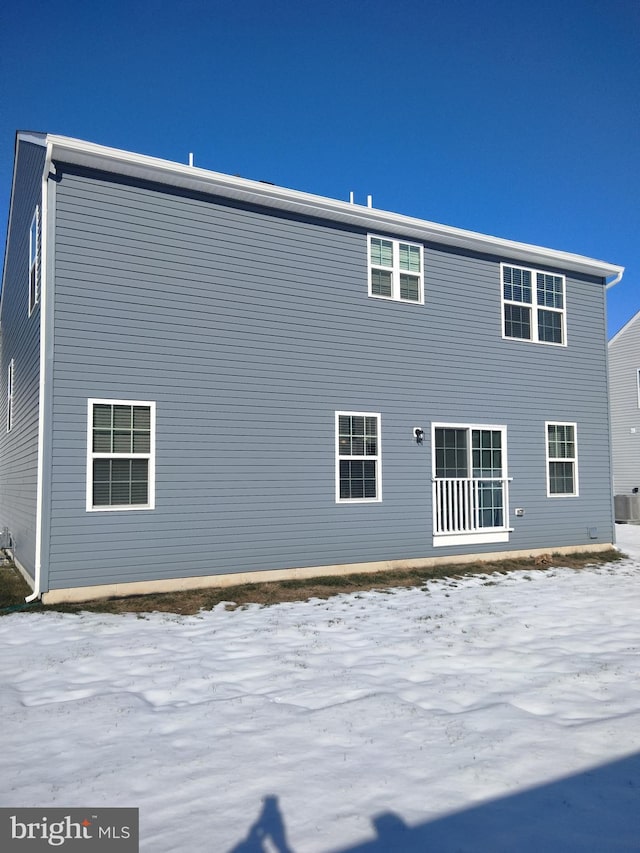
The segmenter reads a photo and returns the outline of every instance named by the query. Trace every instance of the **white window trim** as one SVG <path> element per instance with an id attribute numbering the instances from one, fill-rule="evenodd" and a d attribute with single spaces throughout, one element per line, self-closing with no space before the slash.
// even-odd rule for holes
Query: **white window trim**
<path id="1" fill-rule="evenodd" d="M 86 493 L 86 512 L 115 512 L 149 510 L 155 509 L 155 469 L 156 447 L 156 401 L 140 401 L 116 399 L 89 398 L 87 409 L 87 470 Z M 93 445 L 93 407 L 98 404 L 111 405 L 139 406 L 150 407 L 150 453 L 94 453 L 92 449 Z M 93 460 L 101 458 L 114 459 L 148 458 L 148 503 L 144 504 L 108 506 L 93 506 Z"/>
<path id="2" fill-rule="evenodd" d="M 636 383 L 637 387 L 638 403 L 638 408 L 640 408 L 640 370 L 639 368 L 636 372 L 636 379 L 637 379 Z"/>
<path id="3" fill-rule="evenodd" d="M 546 421 L 544 429 L 546 468 L 547 497 L 554 499 L 570 498 L 579 496 L 579 479 L 577 422 Z M 569 426 L 573 427 L 575 453 L 574 457 L 551 458 L 549 454 L 548 426 Z M 574 468 L 574 491 L 571 493 L 551 493 L 550 488 L 550 462 L 573 462 Z"/>
<path id="4" fill-rule="evenodd" d="M 383 300 L 401 302 L 405 304 L 424 305 L 424 248 L 421 244 L 409 240 L 394 238 L 377 234 L 369 233 L 367 237 L 367 263 L 368 293 L 369 297 Z M 399 261 L 399 244 L 418 248 L 420 253 L 420 273 L 418 277 L 418 300 L 404 299 L 400 297 L 400 273 L 406 273 L 406 270 L 400 270 Z M 371 251 L 371 242 L 373 238 L 393 243 L 393 267 L 381 267 L 372 264 Z M 387 296 L 372 293 L 372 281 L 371 272 L 374 265 L 376 269 L 384 269 L 392 273 L 392 296 Z M 415 275 L 413 272 L 408 274 Z"/>
<path id="5" fill-rule="evenodd" d="M 432 505 L 433 545 L 435 547 L 501 543 L 509 541 L 510 535 L 514 528 L 509 527 L 510 510 L 509 505 L 509 486 L 512 478 L 508 474 L 507 425 L 448 422 L 434 422 L 431 426 L 432 486 Z M 501 441 L 502 455 L 502 480 L 504 480 L 504 526 L 500 528 L 488 528 L 484 530 L 476 530 L 468 532 L 442 533 L 435 533 L 436 523 L 435 519 L 436 507 L 436 482 L 443 478 L 436 478 L 436 448 L 435 435 L 436 429 L 448 429 L 466 429 L 470 435 L 473 430 L 501 431 L 502 437 Z"/>
<path id="6" fill-rule="evenodd" d="M 7 373 L 7 405 L 6 428 L 6 432 L 8 433 L 12 430 L 13 422 L 13 410 L 14 388 L 14 359 L 12 358 L 8 366 Z"/>
<path id="7" fill-rule="evenodd" d="M 514 263 L 500 262 L 501 321 L 502 339 L 511 341 L 540 344 L 545 346 L 562 347 L 567 347 L 567 293 L 566 276 L 560 273 L 529 267 L 525 267 Z M 531 272 L 532 284 L 532 303 L 517 302 L 504 299 L 504 267 Z M 545 275 L 551 275 L 562 278 L 563 284 L 563 309 L 552 308 L 542 305 L 538 306 L 537 295 L 537 281 L 536 277 L 538 273 Z M 505 304 L 531 308 L 531 338 L 524 338 L 512 337 L 505 334 Z M 538 336 L 538 309 L 562 314 L 562 343 L 540 340 Z"/>
<path id="8" fill-rule="evenodd" d="M 28 286 L 28 316 L 30 317 L 39 301 L 40 297 L 39 272 L 40 234 L 39 235 L 40 223 L 39 208 L 37 205 L 31 222 L 29 234 L 29 263 Z M 33 294 L 32 299 L 32 289 L 31 285 L 32 275 L 35 267 L 35 276 Z M 34 244 L 34 232 L 35 234 L 35 247 Z"/>
<path id="9" fill-rule="evenodd" d="M 382 502 L 382 492 L 381 445 L 382 438 L 381 433 L 381 414 L 373 412 L 351 411 L 335 411 L 335 499 L 337 504 L 369 504 Z M 373 417 L 377 418 L 377 453 L 376 457 L 368 456 L 344 456 L 339 454 L 339 416 Z M 340 498 L 340 465 L 340 461 L 376 461 L 376 498 Z"/>

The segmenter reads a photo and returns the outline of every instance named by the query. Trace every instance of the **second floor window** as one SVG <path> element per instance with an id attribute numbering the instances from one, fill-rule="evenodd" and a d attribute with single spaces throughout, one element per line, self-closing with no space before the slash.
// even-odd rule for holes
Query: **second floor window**
<path id="1" fill-rule="evenodd" d="M 369 296 L 400 301 L 424 303 L 423 264 L 423 251 L 422 246 L 404 241 L 374 236 L 369 236 Z"/>
<path id="2" fill-rule="evenodd" d="M 533 342 L 560 345 L 566 345 L 565 283 L 564 276 L 531 269 L 506 265 L 502 264 L 503 337 L 511 339 L 529 340 Z"/>

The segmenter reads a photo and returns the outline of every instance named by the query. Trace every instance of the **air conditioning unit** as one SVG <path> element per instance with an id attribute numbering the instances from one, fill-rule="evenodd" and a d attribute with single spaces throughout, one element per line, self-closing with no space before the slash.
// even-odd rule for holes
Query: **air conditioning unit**
<path id="1" fill-rule="evenodd" d="M 11 539 L 11 535 L 8 527 L 5 527 L 0 530 L 0 549 L 5 549 L 10 548 L 12 544 Z"/>
<path id="2" fill-rule="evenodd" d="M 627 523 L 640 524 L 640 494 L 635 495 L 618 495 L 614 496 L 614 503 L 615 521 L 618 523 Z"/>

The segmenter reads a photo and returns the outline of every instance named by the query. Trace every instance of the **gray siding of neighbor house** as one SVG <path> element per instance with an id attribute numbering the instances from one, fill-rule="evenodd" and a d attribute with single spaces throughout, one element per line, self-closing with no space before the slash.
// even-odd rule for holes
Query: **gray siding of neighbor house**
<path id="1" fill-rule="evenodd" d="M 33 578 L 35 570 L 38 432 L 40 351 L 40 302 L 29 317 L 29 243 L 30 229 L 36 206 L 41 204 L 41 182 L 46 149 L 33 143 L 21 142 L 17 153 L 15 178 L 9 227 L 0 318 L 2 337 L 0 364 L 0 506 L 0 527 L 8 527 L 12 535 L 14 556 L 20 564 Z M 14 358 L 14 389 L 12 429 L 7 433 L 7 376 L 10 360 Z"/>
<path id="2" fill-rule="evenodd" d="M 630 494 L 633 488 L 640 487 L 640 405 L 638 389 L 638 370 L 640 370 L 640 313 L 609 343 L 609 362 L 614 494 Z"/>
<path id="3" fill-rule="evenodd" d="M 587 528 L 597 528 L 597 541 L 612 542 L 603 281 L 568 276 L 568 347 L 561 348 L 501 339 L 500 258 L 459 253 L 432 244 L 425 245 L 426 305 L 398 303 L 367 297 L 367 233 L 269 210 L 252 209 L 218 199 L 116 181 L 102 174 L 84 174 L 58 164 L 51 543 L 50 588 L 270 569 L 423 557 L 445 554 L 594 543 Z M 435 421 L 507 425 L 512 504 L 526 510 L 506 545 L 432 548 L 431 423 Z M 157 471 L 155 511 L 85 512 L 88 397 L 157 401 Z M 382 502 L 367 504 L 335 503 L 335 410 L 381 413 Z M 580 458 L 580 497 L 546 498 L 545 420 L 577 422 Z M 418 447 L 412 435 L 415 425 L 425 429 L 425 444 Z"/>

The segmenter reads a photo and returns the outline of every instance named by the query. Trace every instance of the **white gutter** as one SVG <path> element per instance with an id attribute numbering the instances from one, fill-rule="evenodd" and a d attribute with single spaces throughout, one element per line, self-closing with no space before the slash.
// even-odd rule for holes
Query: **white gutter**
<path id="1" fill-rule="evenodd" d="M 41 596 L 42 543 L 42 521 L 44 494 L 44 471 L 45 397 L 47 341 L 46 336 L 46 321 L 48 297 L 46 277 L 48 245 L 47 235 L 48 223 L 48 181 L 52 164 L 53 146 L 49 141 L 46 148 L 46 155 L 42 178 L 41 206 L 40 281 L 40 353 L 39 376 L 39 407 L 36 517 L 35 575 L 33 592 L 24 599 L 28 604 Z"/>
<path id="2" fill-rule="evenodd" d="M 388 232 L 418 239 L 524 261 L 535 265 L 544 264 L 605 278 L 613 275 L 619 281 L 625 269 L 621 266 L 575 254 L 491 236 L 374 208 L 215 172 L 209 170 L 57 135 L 47 135 L 47 142 L 54 145 L 53 157 L 68 163 L 149 181 L 239 200 L 249 203 L 350 224 L 366 229 Z"/>

